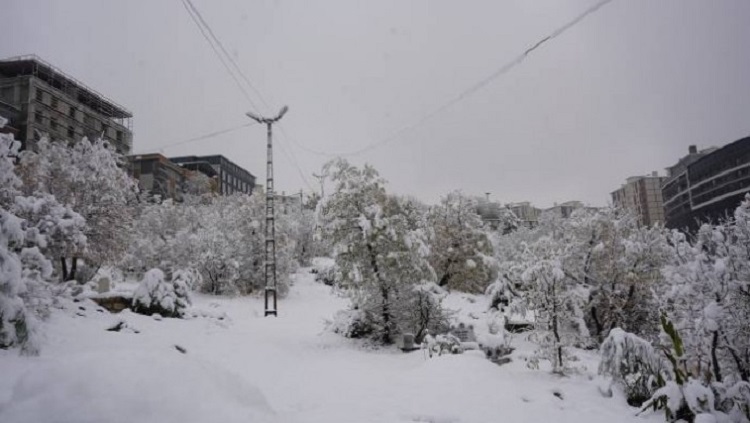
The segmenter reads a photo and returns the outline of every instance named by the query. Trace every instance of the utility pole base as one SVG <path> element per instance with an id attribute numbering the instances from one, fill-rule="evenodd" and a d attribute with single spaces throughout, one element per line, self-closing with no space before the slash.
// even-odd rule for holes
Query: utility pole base
<path id="1" fill-rule="evenodd" d="M 277 295 L 275 288 L 266 288 L 265 291 L 264 306 L 265 312 L 264 317 L 272 316 L 277 317 Z"/>

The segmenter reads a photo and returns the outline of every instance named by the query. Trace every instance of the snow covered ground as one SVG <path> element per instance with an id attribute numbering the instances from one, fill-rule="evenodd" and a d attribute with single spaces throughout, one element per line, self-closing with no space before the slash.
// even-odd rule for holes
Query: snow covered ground
<path id="1" fill-rule="evenodd" d="M 581 374 L 562 378 L 545 371 L 528 369 L 523 360 L 534 348 L 520 336 L 512 342 L 518 349 L 511 364 L 496 366 L 477 352 L 427 359 L 421 350 L 406 354 L 394 349 L 373 349 L 324 331 L 325 321 L 347 302 L 333 295 L 330 287 L 314 282 L 311 274 L 301 272 L 288 297 L 279 303 L 279 318 L 263 318 L 262 299 L 197 297 L 194 306 L 207 316 L 187 320 L 154 318 L 126 312 L 116 315 L 100 312 L 94 304 L 79 304 L 55 311 L 44 327 L 45 336 L 40 357 L 17 357 L 17 352 L 0 351 L 0 422 L 365 422 L 599 422 L 662 421 L 662 415 L 635 417 L 636 410 L 627 406 L 622 398 L 604 398 L 593 379 L 596 362 L 594 355 L 584 353 Z M 461 310 L 457 316 L 483 324 L 484 297 L 455 294 L 446 299 L 447 306 Z M 118 332 L 105 330 L 123 319 L 128 327 Z"/>

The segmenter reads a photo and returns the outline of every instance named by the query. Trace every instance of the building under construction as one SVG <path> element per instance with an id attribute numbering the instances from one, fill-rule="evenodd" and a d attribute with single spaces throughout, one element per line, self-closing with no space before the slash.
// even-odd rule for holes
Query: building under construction
<path id="1" fill-rule="evenodd" d="M 53 140 L 63 140 L 75 142 L 87 136 L 90 140 L 101 139 L 109 141 L 120 154 L 128 155 L 132 148 L 132 113 L 59 69 L 35 56 L 22 56 L 0 60 L 0 115 L 7 117 L 11 126 L 25 149 L 45 135 Z"/>

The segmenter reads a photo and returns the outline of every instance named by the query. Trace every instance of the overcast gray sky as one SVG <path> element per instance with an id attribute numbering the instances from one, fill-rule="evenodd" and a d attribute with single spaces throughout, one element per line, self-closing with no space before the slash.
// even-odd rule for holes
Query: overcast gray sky
<path id="1" fill-rule="evenodd" d="M 689 145 L 722 145 L 750 134 L 750 0 L 615 0 L 558 38 L 546 43 L 523 63 L 482 90 L 381 147 L 349 158 L 355 164 L 372 163 L 388 181 L 393 191 L 433 201 L 454 188 L 477 195 L 489 191 L 500 202 L 532 201 L 541 207 L 575 198 L 599 206 L 629 176 L 664 170 L 686 152 Z M 294 162 L 314 188 L 318 186 L 312 175 L 328 159 L 304 149 L 334 153 L 358 150 L 420 120 L 426 114 L 502 66 L 544 36 L 594 4 L 597 0 L 483 1 L 423 1 L 192 0 L 221 41 L 272 108 L 290 105 L 276 149 L 276 189 L 290 192 L 308 188 Z M 130 109 L 135 115 L 134 151 L 149 152 L 201 135 L 244 124 L 250 105 L 218 61 L 179 0 L 102 1 L 98 0 L 4 0 L 0 6 L 0 57 L 34 53 Z M 165 155 L 222 153 L 265 181 L 265 130 L 257 125 L 204 140 L 162 149 Z"/>

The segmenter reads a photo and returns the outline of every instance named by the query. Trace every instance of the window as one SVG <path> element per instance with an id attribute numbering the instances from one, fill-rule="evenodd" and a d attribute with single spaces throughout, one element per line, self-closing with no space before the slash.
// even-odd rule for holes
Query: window
<path id="1" fill-rule="evenodd" d="M 34 118 L 36 123 L 42 124 L 43 122 L 43 114 L 40 112 L 35 112 L 35 114 Z"/>
<path id="2" fill-rule="evenodd" d="M 58 128 L 58 123 L 56 118 L 51 118 L 50 121 L 50 126 L 52 130 L 57 130 Z"/>
<path id="3" fill-rule="evenodd" d="M 116 134 L 116 140 L 120 142 L 124 141 L 123 140 L 123 132 L 121 131 L 117 131 Z"/>
<path id="4" fill-rule="evenodd" d="M 153 161 L 145 161 L 141 163 L 141 172 L 145 174 L 149 174 L 153 173 L 153 169 L 154 165 Z"/>
<path id="5" fill-rule="evenodd" d="M 15 102 L 14 95 L 14 87 L 12 86 L 5 86 L 7 87 L 3 87 L 0 91 L 0 98 L 4 99 L 6 101 L 11 103 Z"/>
<path id="6" fill-rule="evenodd" d="M 71 105 L 72 106 L 69 106 L 68 114 L 71 118 L 75 119 L 76 115 L 76 111 L 75 107 Z"/>
<path id="7" fill-rule="evenodd" d="M 37 89 L 35 93 L 35 95 L 36 101 L 41 102 L 43 102 L 43 93 L 41 90 Z"/>
<path id="8" fill-rule="evenodd" d="M 57 110 L 59 105 L 58 100 L 57 98 L 53 97 L 52 98 L 51 103 L 51 107 L 56 110 Z"/>
<path id="9" fill-rule="evenodd" d="M 75 130 L 73 126 L 69 126 L 67 130 L 67 136 L 71 138 L 75 137 Z"/>

